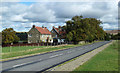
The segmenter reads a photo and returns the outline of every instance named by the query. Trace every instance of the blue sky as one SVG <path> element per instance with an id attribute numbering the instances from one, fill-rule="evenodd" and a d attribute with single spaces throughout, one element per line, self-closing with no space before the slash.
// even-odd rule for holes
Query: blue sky
<path id="1" fill-rule="evenodd" d="M 19 2 L 17 3 L 28 5 L 34 4 L 36 2 Z"/>
<path id="2" fill-rule="evenodd" d="M 83 17 L 87 17 L 96 18 L 102 21 L 104 23 L 100 25 L 105 29 L 103 30 L 109 30 L 118 29 L 118 23 L 119 19 L 118 14 L 119 7 L 118 6 L 118 2 L 117 0 L 105 1 L 100 2 L 93 0 L 95 1 L 87 2 L 89 1 L 85 2 L 84 1 L 80 2 L 33 2 L 35 1 L 29 2 L 20 2 L 22 1 L 14 2 L 3 2 L 1 7 L 0 5 L 0 18 L 1 22 L 0 31 L 1 31 L 6 28 L 14 28 L 15 31 L 21 32 L 25 32 L 29 31 L 29 29 L 33 26 L 31 25 L 41 26 L 39 27 L 43 26 L 47 27 L 50 31 L 54 25 L 56 27 L 65 25 L 65 21 L 70 20 L 73 16 L 78 15 L 83 15 Z"/>

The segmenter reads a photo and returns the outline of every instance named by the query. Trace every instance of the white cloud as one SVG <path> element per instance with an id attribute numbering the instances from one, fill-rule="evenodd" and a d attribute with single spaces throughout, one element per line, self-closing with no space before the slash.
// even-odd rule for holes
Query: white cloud
<path id="1" fill-rule="evenodd" d="M 107 14 L 109 15 L 105 15 L 99 19 L 104 23 L 117 23 L 118 22 L 117 17 L 111 14 Z"/>
<path id="2" fill-rule="evenodd" d="M 27 19 L 23 19 L 23 16 L 26 14 L 21 14 L 23 15 L 15 15 L 11 16 L 10 20 L 16 22 L 27 22 L 28 20 Z"/>
<path id="3" fill-rule="evenodd" d="M 111 25 L 107 23 L 105 23 L 101 25 L 103 28 L 104 29 L 118 29 L 118 25 Z"/>
<path id="4" fill-rule="evenodd" d="M 1 2 L 20 2 L 22 0 L 1 0 Z"/>
<path id="5" fill-rule="evenodd" d="M 2 21 L 2 16 L 0 16 L 0 21 Z"/>
<path id="6" fill-rule="evenodd" d="M 103 21 L 104 22 L 102 26 L 105 28 L 103 29 L 111 29 L 111 27 L 117 28 L 118 23 L 117 22 L 118 11 L 117 4 L 118 1 L 108 2 L 103 2 L 92 1 L 88 2 L 55 2 L 51 3 L 47 2 L 43 3 L 39 2 L 40 3 L 32 3 L 31 5 L 27 5 L 27 3 L 19 3 L 13 2 L 9 3 L 9 2 L 2 3 L 2 7 L 0 7 L 0 14 L 1 14 L 2 12 L 2 16 L 0 15 L 0 19 L 2 18 L 3 22 L 2 24 L 4 28 L 7 27 L 12 27 L 16 29 L 14 30 L 21 31 L 27 31 L 28 29 L 24 27 L 30 27 L 34 24 L 33 23 L 39 26 L 41 26 L 43 25 L 49 28 L 50 29 L 53 27 L 51 26 L 56 26 L 56 27 L 60 25 L 65 25 L 64 21 L 71 19 L 73 16 L 78 15 L 83 15 L 83 17 L 90 17 L 99 19 Z"/>
<path id="7" fill-rule="evenodd" d="M 1 0 L 1 2 L 113 2 L 114 0 Z M 116 0 L 118 2 L 120 0 Z"/>
<path id="8" fill-rule="evenodd" d="M 6 13 L 7 12 L 9 8 L 7 7 L 0 7 L 0 15 L 2 13 Z"/>
<path id="9" fill-rule="evenodd" d="M 33 4 L 29 9 L 27 12 L 27 13 L 24 17 L 24 18 L 34 22 L 55 22 L 56 21 L 56 17 L 54 15 L 54 11 L 52 11 L 52 10 L 47 8 L 44 4 L 36 3 L 37 4 Z"/>

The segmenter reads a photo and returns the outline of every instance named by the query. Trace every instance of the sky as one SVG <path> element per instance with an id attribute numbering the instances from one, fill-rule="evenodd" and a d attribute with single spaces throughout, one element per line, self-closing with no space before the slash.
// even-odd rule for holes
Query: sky
<path id="1" fill-rule="evenodd" d="M 20 32 L 27 32 L 31 29 L 32 25 L 34 25 L 42 27 L 42 26 L 47 27 L 50 31 L 54 25 L 56 27 L 66 25 L 65 23 L 66 21 L 71 19 L 72 17 L 77 15 L 81 15 L 85 18 L 95 18 L 102 21 L 103 23 L 99 26 L 102 26 L 104 30 L 113 30 L 118 29 L 118 21 L 120 21 L 120 16 L 118 11 L 120 10 L 120 2 L 117 0 L 106 0 L 102 1 L 94 0 L 82 0 L 80 1 L 76 0 L 72 1 L 64 0 L 58 1 L 52 0 L 52 2 L 48 1 L 49 0 L 44 0 L 44 2 L 43 2 L 40 0 L 28 0 L 25 1 L 21 0 L 13 0 L 11 3 L 11 0 L 2 0 L 4 1 L 0 2 L 0 33 L 3 29 L 8 28 L 13 28 L 15 31 Z"/>

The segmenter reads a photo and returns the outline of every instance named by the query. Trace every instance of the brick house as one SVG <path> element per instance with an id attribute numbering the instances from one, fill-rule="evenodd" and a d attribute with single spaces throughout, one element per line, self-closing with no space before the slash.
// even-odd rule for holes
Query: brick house
<path id="1" fill-rule="evenodd" d="M 64 29 L 64 25 L 63 27 L 59 26 L 58 28 L 55 28 L 54 25 L 51 31 L 51 32 L 53 39 L 53 43 L 54 41 L 57 42 L 65 42 L 65 34 L 66 34 Z M 56 40 L 58 41 L 55 41 Z"/>
<path id="2" fill-rule="evenodd" d="M 106 30 L 105 32 L 110 34 L 115 35 L 119 33 L 120 33 L 120 30 Z"/>
<path id="3" fill-rule="evenodd" d="M 33 26 L 27 34 L 28 34 L 28 43 L 34 43 L 47 42 L 52 42 L 52 38 L 51 33 L 46 27 L 36 27 L 34 24 Z"/>

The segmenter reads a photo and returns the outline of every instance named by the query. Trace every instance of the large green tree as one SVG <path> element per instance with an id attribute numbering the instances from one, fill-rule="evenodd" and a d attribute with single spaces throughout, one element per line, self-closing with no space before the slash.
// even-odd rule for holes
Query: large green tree
<path id="1" fill-rule="evenodd" d="M 2 43 L 5 44 L 9 44 L 14 42 L 18 42 L 20 40 L 18 36 L 16 36 L 16 32 L 12 29 L 14 28 L 6 28 L 6 29 L 2 31 Z"/>
<path id="2" fill-rule="evenodd" d="M 74 43 L 75 44 L 76 44 L 80 41 L 86 41 L 91 42 L 95 40 L 103 40 L 105 36 L 106 35 L 104 31 L 100 25 L 102 22 L 101 21 L 94 18 L 83 18 L 83 16 L 74 16 L 72 19 L 66 22 L 66 27 L 65 28 L 67 35 L 66 34 L 67 37 L 65 38 L 69 40 L 67 41 L 73 41 Z"/>

